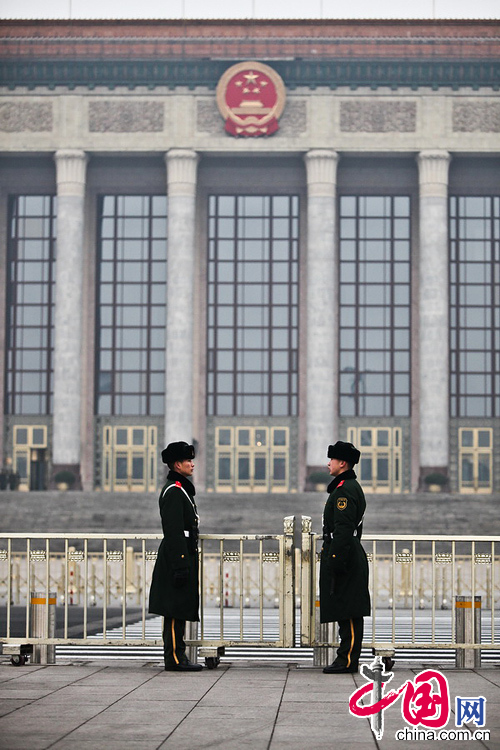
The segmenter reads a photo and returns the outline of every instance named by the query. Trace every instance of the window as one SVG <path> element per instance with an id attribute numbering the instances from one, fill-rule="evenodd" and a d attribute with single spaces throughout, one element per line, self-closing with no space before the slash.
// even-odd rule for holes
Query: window
<path id="1" fill-rule="evenodd" d="M 5 410 L 7 414 L 28 415 L 49 415 L 52 411 L 54 328 L 55 249 L 56 197 L 44 195 L 38 196 L 12 196 L 9 207 L 9 224 L 6 325 L 7 342 L 6 351 L 6 399 Z"/>
<path id="2" fill-rule="evenodd" d="M 500 197 L 450 197 L 450 329 L 451 417 L 499 417 L 500 411 Z"/>
<path id="3" fill-rule="evenodd" d="M 340 337 L 340 414 L 350 416 L 409 416 L 410 409 L 410 198 L 402 196 L 345 196 L 340 198 L 340 262 L 339 275 Z"/>
<path id="4" fill-rule="evenodd" d="M 281 416 L 296 415 L 298 411 L 298 246 L 299 238 L 298 215 L 298 196 L 210 196 L 209 201 L 208 315 L 207 414 L 229 416 Z"/>
<path id="5" fill-rule="evenodd" d="M 99 249 L 97 286 L 98 292 L 96 386 L 97 413 L 101 415 L 162 415 L 164 411 L 165 366 L 166 272 L 166 196 L 105 196 L 100 199 Z"/>

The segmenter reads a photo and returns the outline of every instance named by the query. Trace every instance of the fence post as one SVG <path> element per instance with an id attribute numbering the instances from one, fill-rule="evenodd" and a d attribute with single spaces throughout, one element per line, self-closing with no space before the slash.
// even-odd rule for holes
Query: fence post
<path id="1" fill-rule="evenodd" d="M 55 638 L 55 628 L 56 592 L 49 593 L 48 613 L 47 614 L 46 592 L 31 592 L 30 600 L 31 604 L 31 612 L 30 616 L 31 630 L 31 637 L 36 638 Z M 38 645 L 34 644 L 31 662 L 37 664 L 54 664 L 56 660 L 55 657 L 55 645 Z"/>
<path id="2" fill-rule="evenodd" d="M 316 581 L 316 551 L 312 529 L 311 517 L 302 516 L 302 566 L 301 623 L 301 646 L 309 646 L 313 643 L 324 643 L 333 644 L 335 631 L 334 623 L 320 623 L 319 608 L 319 598 L 317 598 Z M 326 647 L 313 647 L 313 666 L 325 666 L 333 661 L 334 651 L 332 646 Z"/>
<path id="3" fill-rule="evenodd" d="M 284 647 L 293 647 L 295 644 L 295 550 L 294 543 L 295 521 L 295 516 L 288 516 L 284 518 L 284 543 L 283 590 L 283 631 Z"/>
<path id="4" fill-rule="evenodd" d="M 134 579 L 135 573 L 135 555 L 133 546 L 127 546 L 126 548 L 125 567 L 126 573 L 125 577 L 126 583 L 126 589 L 124 593 L 125 596 L 131 595 L 135 593 L 137 589 L 136 584 Z"/>
<path id="5" fill-rule="evenodd" d="M 302 516 L 301 557 L 301 593 L 300 608 L 301 646 L 310 646 L 313 639 L 314 609 L 313 604 L 315 600 L 315 586 L 313 583 L 313 555 L 315 551 L 313 547 L 312 524 L 311 516 Z"/>
<path id="6" fill-rule="evenodd" d="M 455 603 L 456 612 L 455 625 L 455 639 L 456 643 L 472 644 L 481 643 L 481 596 L 474 596 L 474 608 L 471 596 L 455 596 Z M 456 648 L 456 668 L 465 669 L 479 668 L 481 665 L 481 653 L 480 649 L 464 648 Z"/>
<path id="7" fill-rule="evenodd" d="M 283 610 L 282 634 L 283 646 L 287 648 L 292 648 L 295 644 L 295 548 L 294 544 L 295 522 L 295 516 L 286 516 L 283 520 L 283 561 L 282 565 L 283 577 L 281 584 L 282 589 L 280 594 Z"/>

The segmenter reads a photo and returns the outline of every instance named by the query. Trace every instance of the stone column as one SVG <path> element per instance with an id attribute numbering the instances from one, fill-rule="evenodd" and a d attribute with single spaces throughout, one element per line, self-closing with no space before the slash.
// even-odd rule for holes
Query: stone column
<path id="1" fill-rule="evenodd" d="M 307 211 L 307 376 L 306 435 L 307 442 L 306 459 L 308 469 L 325 469 L 327 446 L 338 439 L 338 307 L 336 277 L 338 266 L 336 244 L 336 179 L 338 155 L 334 150 L 311 150 L 305 156 L 308 192 Z"/>
<path id="2" fill-rule="evenodd" d="M 449 266 L 448 239 L 448 175 L 450 156 L 447 151 L 422 151 L 418 156 L 420 195 L 420 206 L 419 309 L 420 415 L 420 484 L 430 471 L 437 471 L 448 474 L 449 444 L 449 290 L 448 270 Z"/>
<path id="3" fill-rule="evenodd" d="M 57 188 L 57 237 L 54 384 L 52 477 L 61 469 L 70 469 L 76 476 L 75 488 L 80 488 L 81 408 L 82 338 L 83 256 L 84 202 L 87 155 L 81 150 L 60 150 L 55 153 Z"/>
<path id="4" fill-rule="evenodd" d="M 166 153 L 168 200 L 167 305 L 166 338 L 165 439 L 165 443 L 181 440 L 191 443 L 193 439 L 193 318 L 195 259 L 195 210 L 198 155 L 194 151 L 186 149 L 172 149 Z"/>

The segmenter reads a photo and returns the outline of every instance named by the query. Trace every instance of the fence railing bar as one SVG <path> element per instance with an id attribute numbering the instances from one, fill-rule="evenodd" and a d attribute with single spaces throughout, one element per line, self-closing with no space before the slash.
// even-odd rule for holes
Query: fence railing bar
<path id="1" fill-rule="evenodd" d="M 88 617 L 88 551 L 88 541 L 86 538 L 84 541 L 84 610 L 83 614 L 84 618 L 83 627 L 84 633 L 84 637 L 87 637 Z"/>
<path id="2" fill-rule="evenodd" d="M 490 603 L 491 611 L 491 642 L 494 643 L 495 623 L 495 559 L 495 542 L 491 542 L 491 599 Z"/>
<path id="3" fill-rule="evenodd" d="M 32 578 L 32 572 L 31 549 L 30 539 L 28 538 L 26 541 L 27 569 L 27 583 L 26 610 L 26 638 L 28 638 L 30 634 L 30 594 L 33 589 Z"/>
<path id="4" fill-rule="evenodd" d="M 200 552 L 199 550 L 201 564 L 199 565 L 200 582 L 200 637 L 203 641 L 204 637 L 204 620 L 205 598 L 205 591 L 204 580 L 205 572 L 204 549 L 204 540 L 200 539 L 199 543 L 200 545 Z M 145 577 L 144 579 L 144 589 L 145 587 Z"/>
<path id="5" fill-rule="evenodd" d="M 122 558 L 123 562 L 122 569 L 122 624 L 123 638 L 126 639 L 126 608 L 127 586 L 127 552 L 126 539 L 124 538 L 122 542 Z"/>
<path id="6" fill-rule="evenodd" d="M 107 616 L 108 594 L 108 570 L 107 547 L 107 538 L 103 538 L 103 584 L 104 588 L 103 605 L 103 637 L 106 638 L 107 628 Z"/>
<path id="7" fill-rule="evenodd" d="M 240 639 L 243 640 L 243 636 L 244 628 L 243 623 L 244 599 L 244 558 L 243 553 L 244 549 L 243 544 L 243 540 L 240 539 L 239 552 L 239 606 L 240 628 Z"/>
<path id="8" fill-rule="evenodd" d="M 225 604 L 224 599 L 224 540 L 220 538 L 219 547 L 219 596 L 220 618 L 220 636 L 222 640 L 224 637 L 224 608 Z"/>

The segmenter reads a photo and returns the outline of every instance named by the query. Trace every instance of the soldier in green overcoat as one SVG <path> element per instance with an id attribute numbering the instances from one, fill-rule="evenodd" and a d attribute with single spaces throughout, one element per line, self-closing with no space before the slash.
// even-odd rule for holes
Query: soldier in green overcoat
<path id="1" fill-rule="evenodd" d="M 328 488 L 329 495 L 324 509 L 323 520 L 323 543 L 320 566 L 320 622 L 338 622 L 340 644 L 334 662 L 322 671 L 329 674 L 357 672 L 363 637 L 363 617 L 370 614 L 370 597 L 368 587 L 368 564 L 366 554 L 361 544 L 362 526 L 366 503 L 363 491 L 357 481 L 353 466 L 359 461 L 360 453 L 351 443 L 339 441 L 328 448 L 329 469 L 333 479 Z"/>
<path id="2" fill-rule="evenodd" d="M 149 612 L 164 616 L 164 628 L 163 633 L 165 666 L 166 670 L 184 672 L 200 671 L 203 665 L 191 663 L 187 658 L 184 638 L 186 621 L 199 621 L 198 514 L 194 498 L 196 493 L 191 478 L 193 473 L 195 452 L 193 446 L 182 441 L 168 444 L 162 452 L 162 460 L 169 466 L 167 481 L 160 494 L 159 503 L 164 537 L 159 547 L 150 589 Z"/>

